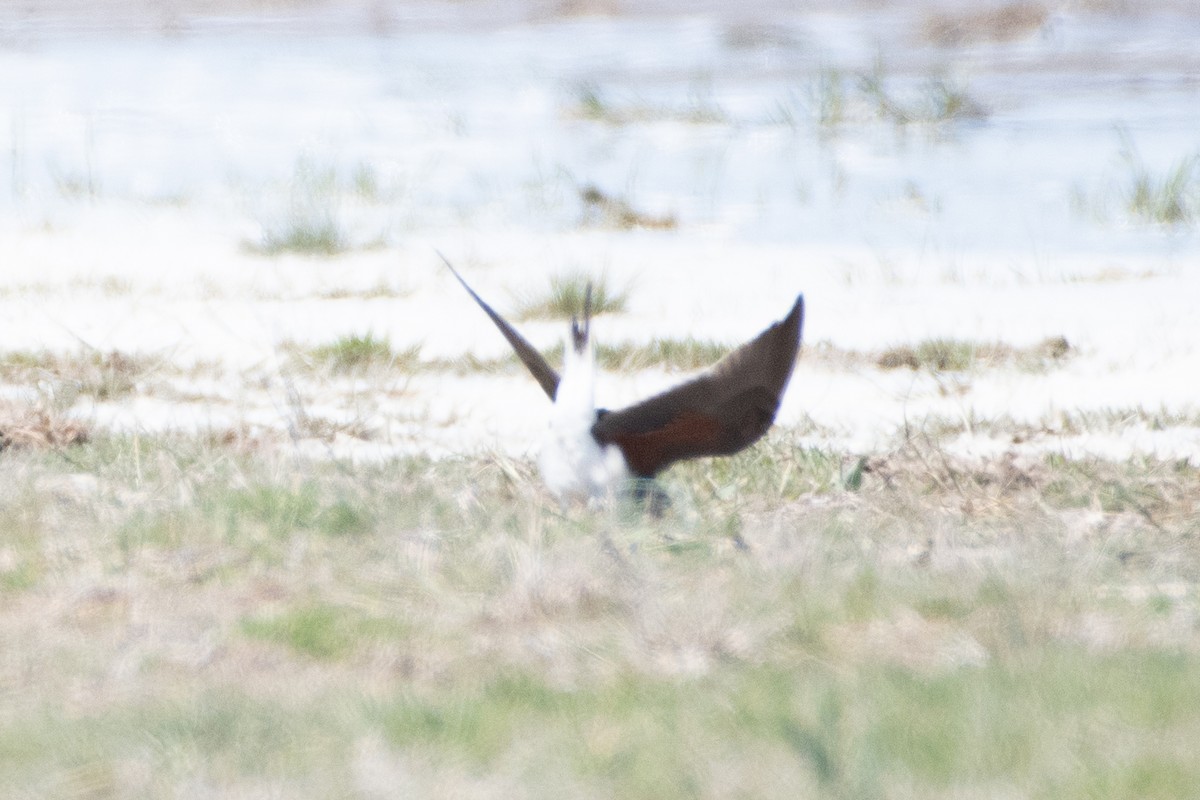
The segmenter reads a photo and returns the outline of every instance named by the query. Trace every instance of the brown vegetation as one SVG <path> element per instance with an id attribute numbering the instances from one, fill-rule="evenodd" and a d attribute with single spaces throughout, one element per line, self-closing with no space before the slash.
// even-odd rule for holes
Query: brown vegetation
<path id="1" fill-rule="evenodd" d="M 50 449 L 85 443 L 89 435 L 87 426 L 77 420 L 60 417 L 43 409 L 13 404 L 1 404 L 0 409 L 0 451 L 11 449 Z"/>
<path id="2" fill-rule="evenodd" d="M 1048 9 L 1039 3 L 1020 0 L 997 7 L 957 11 L 939 10 L 929 12 L 922 24 L 921 37 L 940 46 L 957 46 L 982 41 L 1001 42 L 1015 40 L 1032 34 L 1044 25 L 1048 15 Z"/>
<path id="3" fill-rule="evenodd" d="M 580 195 L 584 205 L 584 224 L 621 229 L 631 229 L 638 228 L 660 230 L 672 230 L 678 226 L 678 221 L 673 214 L 655 215 L 636 210 L 624 199 L 610 196 L 595 186 L 589 185 L 580 190 Z"/>

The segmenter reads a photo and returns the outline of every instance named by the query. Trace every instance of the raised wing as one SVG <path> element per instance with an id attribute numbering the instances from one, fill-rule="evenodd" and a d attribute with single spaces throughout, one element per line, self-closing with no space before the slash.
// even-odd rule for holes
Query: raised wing
<path id="1" fill-rule="evenodd" d="M 560 378 L 557 372 L 551 367 L 540 353 L 502 317 L 477 295 L 442 254 L 438 252 L 439 256 L 460 283 L 494 323 L 512 347 L 520 360 L 532 374 L 552 401 L 555 399 Z"/>
<path id="2" fill-rule="evenodd" d="M 593 437 L 602 444 L 613 444 L 620 448 L 632 472 L 641 477 L 652 477 L 675 461 L 702 456 L 729 455 L 738 452 L 762 437 L 773 422 L 799 352 L 804 314 L 804 299 L 800 294 L 787 317 L 766 329 L 758 337 L 736 349 L 701 376 L 625 409 L 603 412 L 591 429 Z"/>

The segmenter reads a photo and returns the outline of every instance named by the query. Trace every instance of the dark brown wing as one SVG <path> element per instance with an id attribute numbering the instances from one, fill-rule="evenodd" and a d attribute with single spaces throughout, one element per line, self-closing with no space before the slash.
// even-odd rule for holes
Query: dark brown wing
<path id="1" fill-rule="evenodd" d="M 758 337 L 736 349 L 703 375 L 626 409 L 602 413 L 591 429 L 593 437 L 602 444 L 615 444 L 622 452 L 632 472 L 641 477 L 652 477 L 674 461 L 689 458 L 736 453 L 759 439 L 772 425 L 799 351 L 805 304 L 800 294 L 787 317 L 766 329 Z"/>
<path id="2" fill-rule="evenodd" d="M 438 252 L 439 256 L 464 288 L 489 317 L 512 347 L 520 360 L 532 374 L 552 401 L 555 399 L 560 377 L 539 352 L 504 319 L 476 294 L 442 254 Z"/>

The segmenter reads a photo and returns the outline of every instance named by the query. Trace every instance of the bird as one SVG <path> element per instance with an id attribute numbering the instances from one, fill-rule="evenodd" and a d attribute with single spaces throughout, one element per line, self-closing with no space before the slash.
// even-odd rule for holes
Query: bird
<path id="1" fill-rule="evenodd" d="M 653 480 L 672 463 L 700 457 L 734 455 L 759 440 L 773 423 L 800 351 L 805 308 L 803 293 L 798 295 L 787 315 L 726 356 L 700 375 L 630 406 L 616 410 L 595 406 L 596 365 L 591 330 L 591 286 L 586 289 L 582 320 L 573 316 L 565 337 L 562 375 L 551 367 L 543 356 L 507 321 L 474 291 L 444 255 L 437 253 L 468 294 L 488 316 L 552 402 L 548 428 L 538 458 L 539 471 L 548 490 L 563 503 L 577 498 L 594 505 L 630 487 L 633 498 L 647 502 L 654 513 L 660 513 L 668 499 Z"/>

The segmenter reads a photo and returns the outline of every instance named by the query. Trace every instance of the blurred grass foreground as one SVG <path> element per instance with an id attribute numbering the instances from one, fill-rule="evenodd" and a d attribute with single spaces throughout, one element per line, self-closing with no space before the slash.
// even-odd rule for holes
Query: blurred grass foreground
<path id="1" fill-rule="evenodd" d="M 67 450 L 9 449 L 0 466 L 0 789 L 5 797 L 916 797 L 1179 798 L 1200 786 L 1200 684 L 1194 583 L 1166 577 L 1195 575 L 1200 472 L 1178 464 L 1145 462 L 1126 467 L 1097 462 L 959 463 L 931 445 L 912 444 L 858 466 L 801 446 L 784 431 L 734 459 L 678 468 L 667 484 L 675 505 L 660 521 L 626 508 L 600 514 L 558 510 L 522 462 L 410 458 L 368 467 L 297 461 L 250 441 L 100 436 Z"/>

